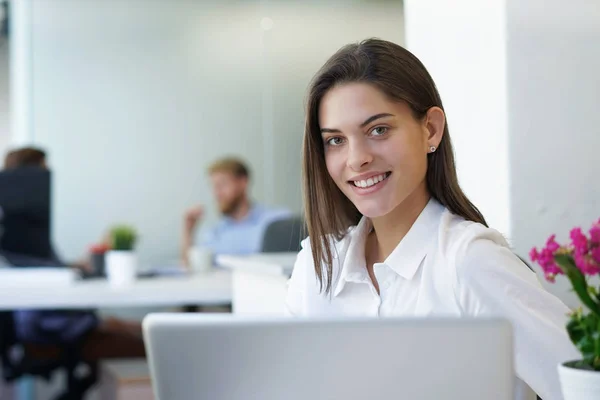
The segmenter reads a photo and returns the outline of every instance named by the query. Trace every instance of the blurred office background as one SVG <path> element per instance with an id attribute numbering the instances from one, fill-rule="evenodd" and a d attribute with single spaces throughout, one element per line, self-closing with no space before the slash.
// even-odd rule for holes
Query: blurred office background
<path id="1" fill-rule="evenodd" d="M 13 136 L 7 120 L 1 131 L 4 147 L 10 142 L 36 143 L 49 151 L 49 162 L 54 174 L 54 241 L 65 258 L 75 258 L 113 221 L 126 221 L 136 226 L 142 235 L 138 250 L 143 263 L 176 257 L 183 210 L 196 203 L 212 204 L 206 167 L 218 157 L 233 154 L 247 159 L 253 171 L 253 195 L 260 203 L 287 207 L 296 212 L 301 210 L 300 167 L 304 95 L 310 79 L 323 62 L 341 45 L 374 35 L 403 44 L 402 5 L 399 1 L 323 1 L 74 0 L 22 1 L 13 27 L 19 60 L 14 60 L 13 95 L 21 101 L 14 105 Z M 6 90 L 1 105 L 8 104 Z"/>

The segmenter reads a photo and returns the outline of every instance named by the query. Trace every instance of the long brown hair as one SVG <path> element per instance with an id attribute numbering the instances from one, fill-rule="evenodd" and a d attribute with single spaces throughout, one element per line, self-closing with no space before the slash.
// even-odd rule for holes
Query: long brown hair
<path id="1" fill-rule="evenodd" d="M 339 84 L 354 82 L 363 82 L 373 85 L 395 101 L 402 101 L 409 105 L 415 117 L 420 120 L 424 118 L 428 110 L 435 106 L 443 109 L 442 101 L 434 82 L 424 66 L 411 52 L 396 44 L 378 39 L 369 39 L 356 44 L 351 44 L 342 48 L 330 58 L 315 76 L 310 86 L 306 107 L 305 133 L 303 143 L 303 190 L 305 213 L 315 269 L 322 291 L 330 292 L 332 284 L 333 239 L 340 241 L 346 234 L 349 227 L 357 224 L 362 215 L 336 185 L 328 173 L 325 162 L 325 152 L 320 130 L 318 113 L 320 102 L 327 91 Z M 468 199 L 459 186 L 456 171 L 453 150 L 447 124 L 437 151 L 429 155 L 426 177 L 427 186 L 431 196 L 453 213 L 471 221 L 487 225 L 481 213 Z"/>

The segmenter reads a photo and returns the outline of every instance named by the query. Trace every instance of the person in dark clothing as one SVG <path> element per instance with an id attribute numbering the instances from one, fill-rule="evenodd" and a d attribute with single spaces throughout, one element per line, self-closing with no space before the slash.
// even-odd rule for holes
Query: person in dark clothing
<path id="1" fill-rule="evenodd" d="M 45 360 L 61 357 L 61 352 L 71 344 L 77 344 L 82 361 L 95 362 L 101 359 L 114 358 L 145 358 L 145 352 L 141 324 L 136 321 L 128 321 L 115 318 L 100 318 L 94 310 L 17 310 L 13 313 L 17 338 L 23 344 L 28 357 Z M 88 260 L 71 264 L 64 262 L 52 248 L 50 256 L 42 258 L 24 254 L 18 254 L 0 251 L 0 253 L 12 268 L 21 268 L 31 266 L 46 266 L 85 269 L 89 268 Z M 45 151 L 31 146 L 11 151 L 6 155 L 4 164 L 5 170 L 36 167 L 48 169 Z"/>

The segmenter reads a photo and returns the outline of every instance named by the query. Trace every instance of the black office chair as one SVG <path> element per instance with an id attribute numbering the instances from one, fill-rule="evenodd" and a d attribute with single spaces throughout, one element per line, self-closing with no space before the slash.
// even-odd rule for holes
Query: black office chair
<path id="1" fill-rule="evenodd" d="M 2 368 L 2 379 L 9 384 L 24 376 L 40 377 L 49 381 L 53 374 L 61 370 L 67 373 L 67 390 L 54 400 L 83 400 L 85 393 L 96 383 L 98 375 L 98 366 L 94 363 L 82 363 L 80 355 L 81 344 L 71 344 L 59 346 L 60 354 L 58 358 L 47 360 L 39 360 L 29 355 L 25 345 L 18 340 L 16 333 L 13 313 L 9 311 L 0 311 L 0 360 Z M 89 371 L 86 377 L 77 377 L 76 370 L 81 364 L 85 364 Z"/>
<path id="2" fill-rule="evenodd" d="M 271 253 L 276 252 L 298 252 L 301 248 L 301 242 L 306 236 L 306 229 L 304 220 L 299 216 L 294 216 L 288 218 L 277 220 L 270 223 L 265 230 L 261 250 L 263 252 Z"/>
<path id="3" fill-rule="evenodd" d="M 26 167 L 0 172 L 0 255 L 14 267 L 40 266 L 45 265 L 56 266 L 61 263 L 54 254 L 50 241 L 51 177 L 49 171 L 39 167 Z M 2 365 L 2 379 L 8 382 L 12 382 L 24 376 L 40 377 L 48 379 L 56 372 L 61 370 L 67 372 L 67 387 L 65 392 L 57 397 L 56 400 L 82 400 L 85 392 L 97 381 L 98 369 L 96 364 L 83 362 L 81 356 L 82 340 L 72 343 L 64 343 L 57 339 L 55 344 L 49 346 L 58 351 L 58 357 L 50 359 L 37 357 L 28 350 L 35 343 L 22 343 L 17 336 L 13 311 L 0 312 L 0 361 Z M 88 375 L 80 378 L 76 373 L 77 368 L 82 364 L 87 366 Z"/>

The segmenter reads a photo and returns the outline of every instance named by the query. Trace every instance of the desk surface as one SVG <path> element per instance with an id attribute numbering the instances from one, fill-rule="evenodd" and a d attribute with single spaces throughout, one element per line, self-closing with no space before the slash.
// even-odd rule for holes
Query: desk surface
<path id="1" fill-rule="evenodd" d="M 32 308 L 37 309 L 54 309 L 59 308 L 68 309 L 114 307 L 158 306 L 199 305 L 219 305 L 228 304 L 232 302 L 231 272 L 217 269 L 209 272 L 186 276 L 168 276 L 139 279 L 131 286 L 119 289 L 111 287 L 105 279 L 93 279 L 78 281 L 56 287 L 46 286 L 37 284 L 26 288 L 18 286 L 14 287 L 3 287 L 0 282 L 0 310 L 8 310 Z"/>
<path id="2" fill-rule="evenodd" d="M 235 270 L 240 269 L 249 272 L 291 276 L 298 253 L 293 252 L 287 253 L 265 253 L 242 256 L 224 255 L 217 257 L 217 264 L 224 268 Z"/>

